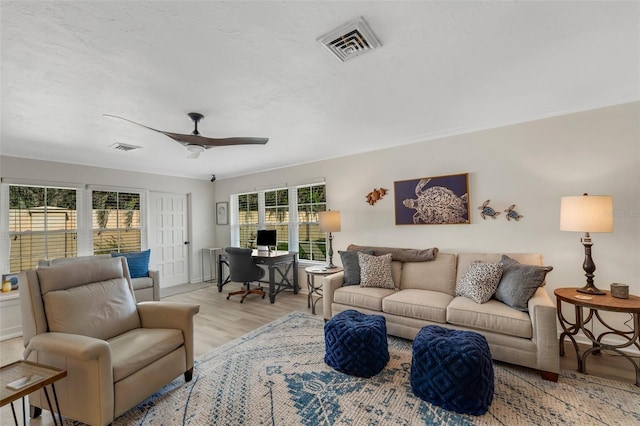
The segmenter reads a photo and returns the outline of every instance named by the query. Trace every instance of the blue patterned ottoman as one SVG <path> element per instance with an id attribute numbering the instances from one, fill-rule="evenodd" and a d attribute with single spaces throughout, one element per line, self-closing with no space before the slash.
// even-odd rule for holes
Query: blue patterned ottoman
<path id="1" fill-rule="evenodd" d="M 485 338 L 476 332 L 454 330 L 436 326 L 426 326 L 420 330 L 413 343 L 413 355 L 410 379 L 413 393 L 421 399 L 449 410 L 464 414 L 481 415 L 487 411 L 493 399 L 494 387 L 494 374 L 491 354 Z"/>
<path id="2" fill-rule="evenodd" d="M 385 318 L 380 315 L 366 315 L 355 310 L 347 310 L 337 314 L 324 325 L 325 343 L 325 363 L 337 370 L 350 375 L 367 378 L 374 376 L 384 368 L 389 360 L 386 324 Z"/>

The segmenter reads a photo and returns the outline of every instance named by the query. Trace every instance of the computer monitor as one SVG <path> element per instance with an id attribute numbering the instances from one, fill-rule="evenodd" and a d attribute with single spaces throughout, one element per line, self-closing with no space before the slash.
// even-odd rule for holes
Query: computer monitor
<path id="1" fill-rule="evenodd" d="M 277 244 L 277 235 L 276 230 L 257 230 L 257 238 L 256 243 L 259 249 L 262 247 L 266 247 L 270 250 L 271 246 L 275 247 Z"/>

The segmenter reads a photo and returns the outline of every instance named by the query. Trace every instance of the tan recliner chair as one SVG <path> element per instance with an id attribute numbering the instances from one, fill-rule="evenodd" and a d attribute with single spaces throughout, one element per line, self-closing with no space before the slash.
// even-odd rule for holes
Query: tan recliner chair
<path id="1" fill-rule="evenodd" d="M 191 381 L 193 370 L 193 316 L 199 312 L 199 305 L 168 302 L 144 302 L 136 304 L 126 259 L 118 257 L 58 265 L 20 273 L 19 279 L 25 359 L 67 370 L 67 377 L 55 384 L 62 415 L 91 425 L 105 426 L 183 373 L 186 381 Z M 32 417 L 48 406 L 43 391 L 29 395 Z"/>

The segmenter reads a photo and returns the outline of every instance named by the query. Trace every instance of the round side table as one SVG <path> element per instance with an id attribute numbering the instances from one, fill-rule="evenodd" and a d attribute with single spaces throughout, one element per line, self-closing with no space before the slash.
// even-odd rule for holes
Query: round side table
<path id="1" fill-rule="evenodd" d="M 640 351 L 640 297 L 631 295 L 626 299 L 615 298 L 611 296 L 610 291 L 605 291 L 605 295 L 591 295 L 577 292 L 577 288 L 559 288 L 554 291 L 557 301 L 557 315 L 563 331 L 560 336 L 559 343 L 559 350 L 560 356 L 564 356 L 564 341 L 565 337 L 569 338 L 575 349 L 578 365 L 578 371 L 586 374 L 586 363 L 589 355 L 600 353 L 600 349 L 609 350 L 625 358 L 633 364 L 636 372 L 636 386 L 640 386 L 640 365 L 621 349 L 633 346 Z M 618 312 L 632 315 L 632 321 L 628 330 L 619 330 L 607 323 L 601 315 L 601 311 Z M 574 336 L 581 331 L 592 342 L 592 346 L 581 355 L 578 345 Z M 564 316 L 562 310 L 563 302 L 574 307 L 575 318 L 573 322 Z M 598 336 L 592 331 L 595 320 L 605 329 Z M 604 343 L 603 339 L 610 336 L 617 336 L 617 342 Z M 590 322 L 592 329 L 586 327 Z"/>
<path id="2" fill-rule="evenodd" d="M 339 266 L 328 270 L 326 267 L 312 266 L 305 268 L 305 271 L 307 276 L 308 298 L 308 308 L 312 308 L 312 314 L 316 314 L 315 308 L 318 301 L 323 298 L 322 289 L 322 281 L 317 287 L 315 284 L 315 277 L 318 276 L 322 277 L 343 271 L 343 268 Z M 313 299 L 314 294 L 319 297 L 317 299 Z"/>

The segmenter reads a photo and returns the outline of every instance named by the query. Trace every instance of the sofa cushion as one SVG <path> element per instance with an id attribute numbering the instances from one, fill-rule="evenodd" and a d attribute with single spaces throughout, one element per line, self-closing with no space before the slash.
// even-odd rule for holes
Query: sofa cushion
<path id="1" fill-rule="evenodd" d="M 118 278 L 110 280 L 82 285 L 64 290 L 50 291 L 43 295 L 44 305 L 49 331 L 83 335 L 105 340 L 130 330 L 140 327 L 140 321 L 136 306 L 135 299 L 125 278 Z"/>
<path id="2" fill-rule="evenodd" d="M 375 311 L 382 311 L 382 300 L 386 297 L 396 292 L 395 290 L 371 287 L 365 288 L 358 286 L 346 286 L 335 289 L 333 302 L 339 304 L 351 306 L 357 308 L 363 308 Z"/>
<path id="3" fill-rule="evenodd" d="M 448 253 L 439 253 L 435 260 L 426 262 L 407 262 L 402 265 L 402 273 L 399 288 L 404 289 L 410 288 L 439 291 L 455 297 L 456 273 L 456 255 Z"/>
<path id="4" fill-rule="evenodd" d="M 426 290 L 412 289 L 406 289 L 392 294 L 383 299 L 382 304 L 382 311 L 386 313 L 407 317 L 437 322 L 442 323 L 446 323 L 446 308 L 453 298 L 453 296 L 440 292 Z"/>
<path id="5" fill-rule="evenodd" d="M 522 264 L 506 255 L 502 255 L 501 261 L 503 268 L 503 274 L 495 294 L 496 299 L 516 309 L 523 311 L 528 311 L 528 301 L 540 286 L 544 285 L 546 274 L 553 269 L 551 266 L 539 266 Z"/>
<path id="6" fill-rule="evenodd" d="M 358 257 L 358 251 L 338 251 L 341 258 L 341 262 L 344 270 L 344 281 L 343 285 L 355 285 L 360 284 L 360 269 Z M 361 251 L 366 254 L 373 255 L 373 251 L 369 250 Z"/>
<path id="7" fill-rule="evenodd" d="M 381 288 L 394 289 L 395 286 L 392 275 L 391 261 L 392 257 L 391 254 L 387 254 L 378 256 L 369 255 L 358 251 L 358 256 L 361 273 L 360 274 L 360 287 L 376 287 Z"/>
<path id="8" fill-rule="evenodd" d="M 131 278 L 136 278 L 145 277 L 149 275 L 148 271 L 150 255 L 150 249 L 143 251 L 139 252 L 111 253 L 111 257 L 125 257 L 127 260 Z"/>
<path id="9" fill-rule="evenodd" d="M 446 309 L 447 313 L 446 318 L 447 322 L 454 325 L 466 327 L 473 329 L 484 330 L 502 334 L 530 339 L 533 334 L 531 319 L 528 313 L 517 310 L 493 299 L 483 304 L 478 304 L 471 300 L 465 297 L 460 296 L 453 299 Z"/>
<path id="10" fill-rule="evenodd" d="M 135 329 L 117 336 L 108 341 L 111 351 L 111 356 L 115 383 L 127 377 L 166 355 L 180 346 L 184 343 L 183 335 L 181 329 Z"/>
<path id="11" fill-rule="evenodd" d="M 489 301 L 495 292 L 503 272 L 503 267 L 501 263 L 490 263 L 474 262 L 469 265 L 461 278 L 456 285 L 456 296 L 463 296 L 469 298 L 475 302 L 480 304 Z"/>

